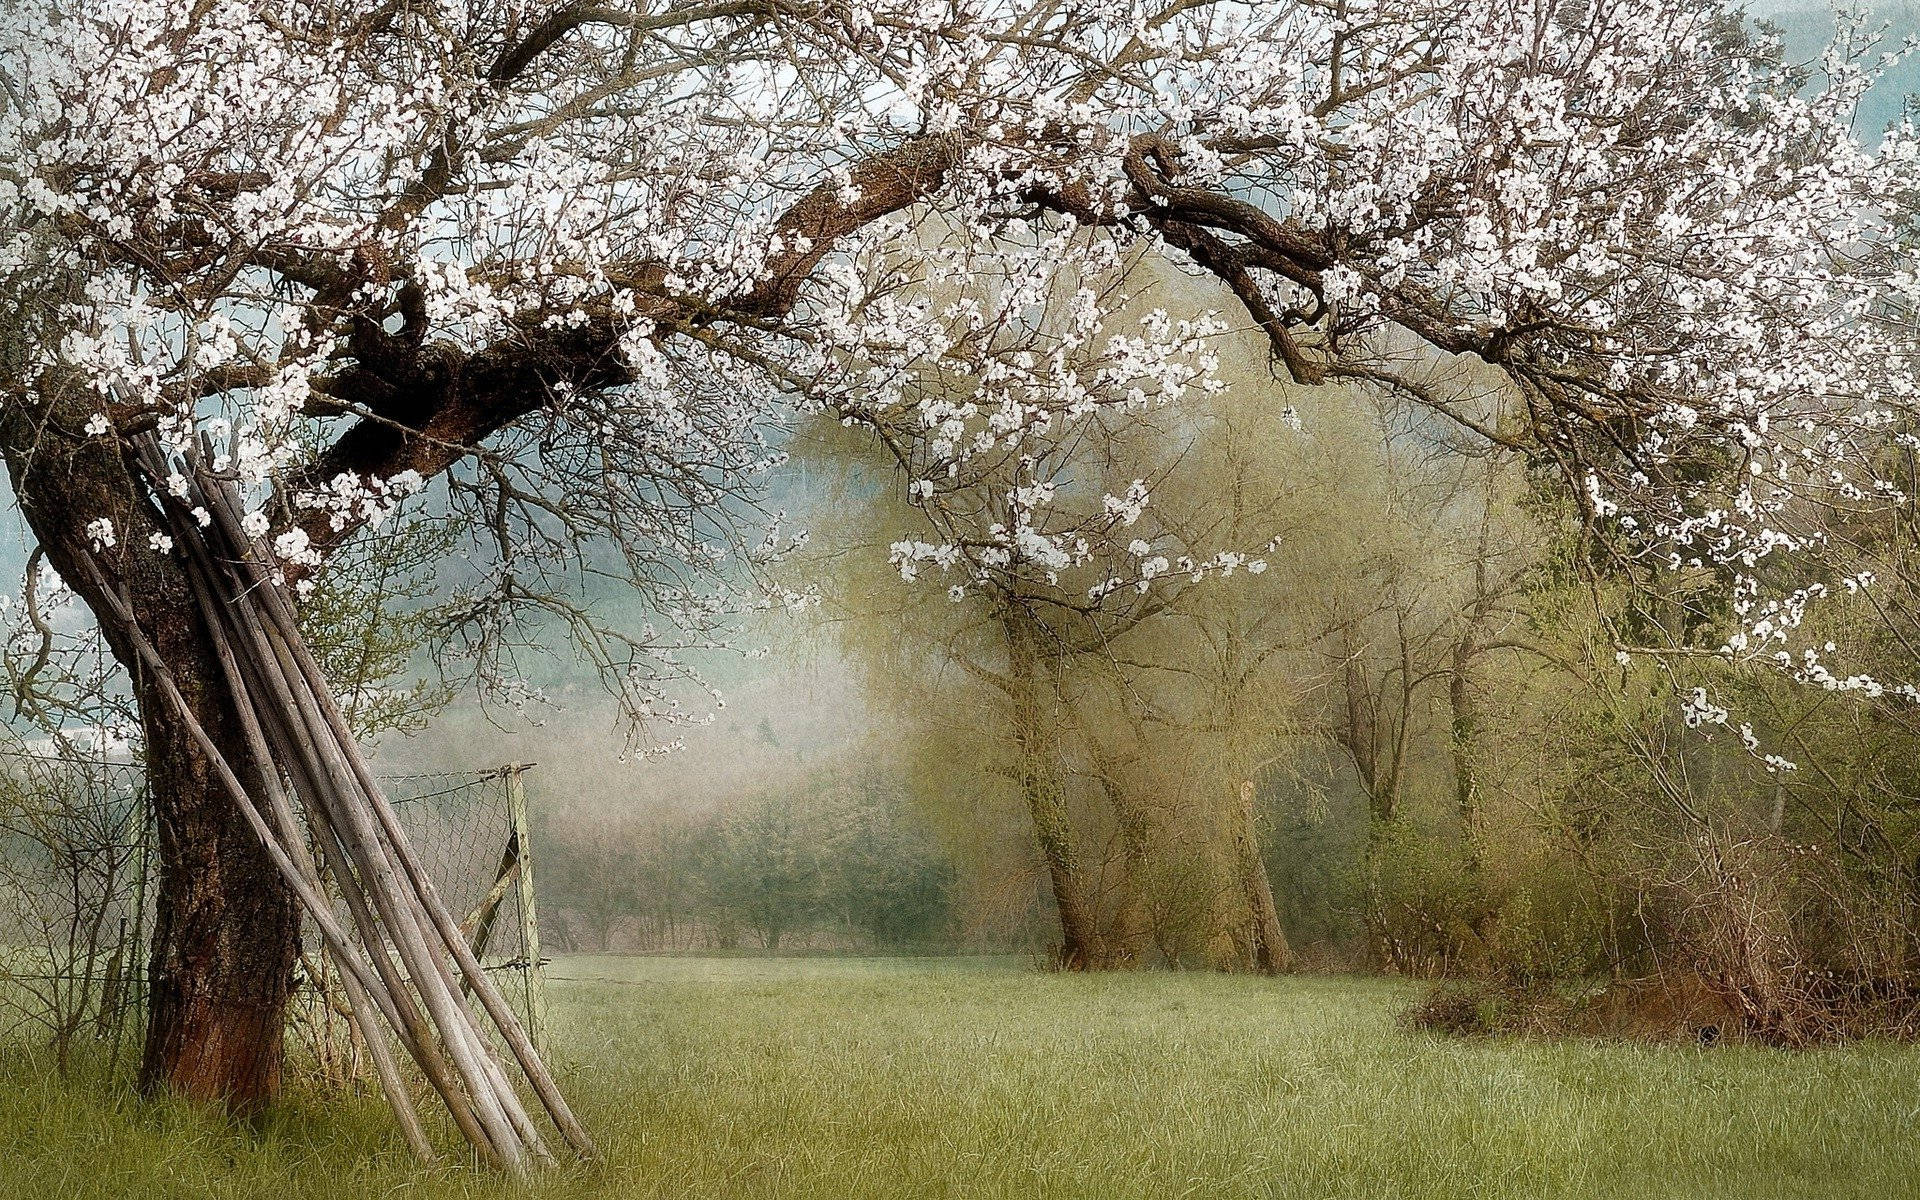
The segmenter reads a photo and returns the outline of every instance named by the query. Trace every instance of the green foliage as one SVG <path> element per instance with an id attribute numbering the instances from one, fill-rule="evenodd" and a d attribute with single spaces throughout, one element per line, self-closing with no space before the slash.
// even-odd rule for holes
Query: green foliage
<path id="1" fill-rule="evenodd" d="M 1362 860 L 1367 826 L 1364 801 L 1352 790 L 1334 797 L 1281 783 L 1265 788 L 1261 797 L 1269 835 L 1262 844 L 1282 923 L 1296 949 L 1316 960 L 1356 965 L 1363 960 L 1365 935 Z"/>
<path id="2" fill-rule="evenodd" d="M 826 872 L 822 851 L 826 835 L 823 813 L 782 793 L 756 796 L 711 823 L 698 843 L 700 901 L 723 946 L 731 944 L 736 929 L 750 933 L 761 949 L 778 950 L 787 934 L 811 929 L 818 921 L 825 902 Z"/>
<path id="3" fill-rule="evenodd" d="M 1478 948 L 1491 915 L 1483 877 L 1465 867 L 1458 839 L 1451 830 L 1439 836 L 1404 821 L 1374 831 L 1361 886 L 1368 899 L 1372 936 L 1378 941 L 1381 957 L 1395 968 L 1413 974 L 1442 974 L 1461 969 Z"/>
<path id="4" fill-rule="evenodd" d="M 362 738 L 376 738 L 384 732 L 415 732 L 454 698 L 452 686 L 425 671 L 424 655 L 437 637 L 444 615 L 436 602 L 445 600 L 440 573 L 459 539 L 458 526 L 452 521 L 395 521 L 385 528 L 363 532 L 315 573 L 313 590 L 301 604 L 302 634 L 333 687 L 349 723 Z"/>
<path id="5" fill-rule="evenodd" d="M 1216 913 L 1221 885 L 1213 866 L 1191 847 L 1166 847 L 1152 857 L 1138 883 L 1142 891 L 1151 941 L 1161 963 L 1175 968 L 1230 965 L 1216 956 Z"/>
<path id="6" fill-rule="evenodd" d="M 860 793 L 860 801 L 842 809 L 825 845 L 824 910 L 845 927 L 857 930 L 864 944 L 885 950 L 936 949 L 952 943 L 955 871 L 951 862 L 896 798 L 872 786 Z"/>

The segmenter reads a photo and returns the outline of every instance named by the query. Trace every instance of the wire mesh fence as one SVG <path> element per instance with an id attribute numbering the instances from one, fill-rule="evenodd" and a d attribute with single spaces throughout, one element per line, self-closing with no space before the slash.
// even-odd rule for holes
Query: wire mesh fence
<path id="1" fill-rule="evenodd" d="M 86 1039 L 105 1043 L 116 1060 L 138 1022 L 144 997 L 151 918 L 151 834 L 143 775 L 127 764 L 44 755 L 9 755 L 0 778 L 0 1019 L 17 1031 L 40 1035 L 50 1044 L 63 1070 L 74 1047 Z"/>
<path id="2" fill-rule="evenodd" d="M 91 1041 L 116 1061 L 137 1048 L 142 1030 L 159 866 L 143 770 L 136 761 L 0 749 L 0 1035 L 44 1039 L 63 1069 L 74 1048 Z M 519 766 L 482 771 L 382 776 L 382 784 L 442 898 L 460 922 L 480 961 L 537 1040 L 544 1023 L 542 975 Z M 298 961 L 288 1029 L 296 1060 L 329 1079 L 357 1079 L 366 1065 L 344 1000 L 338 971 L 309 927 Z"/>

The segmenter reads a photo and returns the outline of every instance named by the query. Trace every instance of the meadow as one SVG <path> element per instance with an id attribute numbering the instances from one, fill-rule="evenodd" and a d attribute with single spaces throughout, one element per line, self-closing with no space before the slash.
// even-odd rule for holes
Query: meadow
<path id="1" fill-rule="evenodd" d="M 1414 994 L 1404 982 L 1342 977 L 1262 978 L 1164 971 L 1062 976 L 1003 959 L 623 958 L 574 956 L 554 963 L 550 993 L 553 1049 L 605 1161 L 553 1173 L 522 1190 L 473 1168 L 414 1169 L 376 1096 L 344 1099 L 300 1088 L 256 1129 L 180 1103 L 139 1104 L 98 1073 L 61 1083 L 38 1057 L 15 1051 L 0 1061 L 0 1196 L 258 1198 L 536 1195 L 546 1197 L 1281 1197 L 1883 1198 L 1920 1195 L 1920 1050 L 1881 1044 L 1799 1053 L 1738 1047 L 1666 1048 L 1598 1043 L 1452 1040 L 1406 1030 L 1398 1020 Z"/>

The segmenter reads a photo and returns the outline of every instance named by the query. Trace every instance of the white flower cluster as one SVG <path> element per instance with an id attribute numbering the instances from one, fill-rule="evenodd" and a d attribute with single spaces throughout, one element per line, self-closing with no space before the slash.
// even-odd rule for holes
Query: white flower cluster
<path id="1" fill-rule="evenodd" d="M 344 472 L 334 476 L 325 490 L 295 492 L 292 498 L 296 508 L 327 513 L 330 526 L 337 530 L 361 523 L 378 529 L 405 499 L 421 491 L 425 485 L 418 473 L 409 471 L 389 478 L 365 478 Z"/>
<path id="2" fill-rule="evenodd" d="M 1682 697 L 1682 714 L 1686 724 L 1692 729 L 1708 725 L 1725 725 L 1730 717 L 1727 709 L 1711 701 L 1705 688 L 1694 687 Z"/>

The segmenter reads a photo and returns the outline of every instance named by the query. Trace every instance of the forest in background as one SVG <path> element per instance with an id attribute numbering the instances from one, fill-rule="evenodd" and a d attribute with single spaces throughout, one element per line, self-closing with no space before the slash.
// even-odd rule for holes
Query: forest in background
<path id="1" fill-rule="evenodd" d="M 771 949 L 1016 952 L 1073 966 L 1368 970 L 1475 981 L 1437 995 L 1438 1021 L 1470 1027 L 1601 1025 L 1667 1034 L 1673 997 L 1766 1039 L 1799 1044 L 1857 1032 L 1908 1032 L 1920 867 L 1914 815 L 1917 732 L 1897 708 L 1853 702 L 1711 654 L 1732 628 L 1711 568 L 1648 583 L 1627 574 L 1550 479 L 1416 406 L 1355 389 L 1299 389 L 1275 382 L 1250 338 L 1226 355 L 1227 397 L 1196 417 L 1128 421 L 1049 444 L 1057 505 L 1101 501 L 1119 480 L 1151 475 L 1155 518 L 1191 541 L 1246 549 L 1251 570 L 1198 572 L 1179 562 L 1118 613 L 1083 601 L 1102 564 L 1013 604 L 983 588 L 903 587 L 901 546 L 930 533 L 886 453 L 825 417 L 797 432 L 788 466 L 810 547 L 786 566 L 818 603 L 772 624 L 773 653 L 846 664 L 857 681 L 857 727 L 810 746 L 781 775 L 622 818 L 618 798 L 543 830 L 546 896 L 568 946 L 612 950 Z M 1878 547 L 1905 599 L 1914 526 L 1910 510 L 1848 536 Z M 1427 379 L 1501 421 L 1497 379 L 1433 358 Z M 1832 627 L 1896 664 L 1907 651 L 1897 631 L 1864 606 Z M 778 705 L 736 731 L 733 739 L 777 745 Z M 1738 713 L 1724 729 L 1694 703 L 1709 694 Z M 988 515 L 999 479 L 967 480 Z M 1621 644 L 1665 646 L 1660 659 L 1618 655 Z M 1263 887 L 1278 929 L 1261 928 Z"/>

